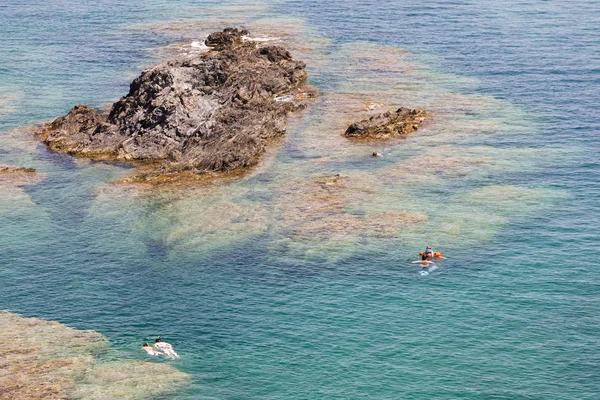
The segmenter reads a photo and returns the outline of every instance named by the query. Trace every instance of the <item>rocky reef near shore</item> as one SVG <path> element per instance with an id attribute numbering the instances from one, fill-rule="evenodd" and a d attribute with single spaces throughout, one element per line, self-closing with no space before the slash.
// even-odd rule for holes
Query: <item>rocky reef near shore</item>
<path id="1" fill-rule="evenodd" d="M 346 129 L 345 136 L 352 138 L 362 138 L 383 139 L 407 134 L 419 129 L 419 124 L 426 119 L 426 113 L 422 110 L 410 109 L 401 107 L 396 110 L 389 111 L 382 113 L 352 124 Z"/>
<path id="2" fill-rule="evenodd" d="M 305 63 L 294 60 L 287 50 L 279 46 L 262 45 L 246 40 L 248 31 L 229 28 L 209 35 L 206 41 L 211 50 L 195 57 L 170 60 L 147 69 L 131 83 L 129 93 L 113 104 L 108 114 L 104 115 L 85 105 L 77 105 L 66 115 L 46 124 L 38 134 L 52 150 L 78 156 L 111 161 L 140 161 L 151 166 L 139 171 L 136 178 L 149 179 L 172 173 L 187 172 L 200 175 L 210 172 L 231 172 L 256 165 L 270 142 L 285 133 L 288 114 L 304 107 L 314 92 L 306 86 Z"/>
<path id="3" fill-rule="evenodd" d="M 29 168 L 0 164 L 0 185 L 19 186 L 24 186 L 36 183 L 41 180 L 45 178 L 45 174 L 41 174 L 36 172 L 35 168 Z"/>

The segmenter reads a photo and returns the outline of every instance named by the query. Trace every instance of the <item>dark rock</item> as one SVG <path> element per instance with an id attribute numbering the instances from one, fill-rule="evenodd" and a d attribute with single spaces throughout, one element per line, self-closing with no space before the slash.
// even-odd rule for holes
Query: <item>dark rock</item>
<path id="1" fill-rule="evenodd" d="M 220 51 L 228 49 L 232 49 L 241 45 L 244 41 L 244 36 L 248 36 L 249 32 L 246 30 L 239 30 L 236 28 L 227 28 L 221 32 L 216 32 L 209 35 L 205 41 L 205 45 L 214 49 Z"/>
<path id="2" fill-rule="evenodd" d="M 268 58 L 272 62 L 278 62 L 282 60 L 291 60 L 292 58 L 289 52 L 281 47 L 275 46 L 269 46 L 260 49 L 260 53 Z"/>
<path id="3" fill-rule="evenodd" d="M 405 135 L 418 129 L 420 123 L 427 117 L 425 111 L 405 108 L 398 108 L 397 110 L 375 115 L 369 118 L 350 125 L 345 132 L 345 136 L 356 138 L 386 138 L 401 135 Z"/>
<path id="4" fill-rule="evenodd" d="M 215 171 L 229 171 L 253 166 L 257 163 L 269 141 L 285 133 L 287 114 L 304 106 L 301 100 L 285 102 L 274 100 L 282 96 L 299 99 L 306 79 L 305 64 L 294 60 L 285 49 L 275 46 L 259 47 L 253 42 L 242 42 L 242 36 L 249 33 L 234 28 L 208 36 L 214 48 L 223 50 L 210 52 L 191 59 L 179 59 L 168 61 L 147 69 L 131 83 L 129 93 L 114 104 L 106 117 L 83 105 L 76 106 L 66 115 L 46 125 L 39 135 L 51 149 L 76 155 L 113 160 L 137 160 L 161 164 L 159 173 L 189 171 L 200 173 Z"/>
<path id="5" fill-rule="evenodd" d="M 99 115 L 95 110 L 84 105 L 76 105 L 67 115 L 58 118 L 50 124 L 45 126 L 41 132 L 41 134 L 46 144 L 54 151 L 91 156 L 115 156 L 120 145 L 123 139 L 117 128 L 108 122 L 105 116 Z"/>
<path id="6" fill-rule="evenodd" d="M 0 165 L 0 174 L 35 174 L 37 170 L 33 168 L 19 167 L 8 165 Z"/>

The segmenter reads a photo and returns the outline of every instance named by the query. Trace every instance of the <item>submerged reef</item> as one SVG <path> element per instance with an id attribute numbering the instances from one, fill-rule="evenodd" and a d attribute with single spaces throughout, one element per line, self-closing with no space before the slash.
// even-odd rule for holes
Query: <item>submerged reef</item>
<path id="1" fill-rule="evenodd" d="M 45 178 L 45 174 L 37 173 L 35 169 L 33 168 L 18 167 L 9 165 L 0 164 L 0 185 L 17 186 L 24 186 L 36 183 L 41 180 Z"/>
<path id="2" fill-rule="evenodd" d="M 24 317 L 9 312 L 0 312 L 0 320 L 5 338 L 0 345 L 0 399 L 133 399 L 154 398 L 182 388 L 189 384 L 189 376 L 168 365 L 130 360 L 114 361 L 114 353 L 109 357 L 112 361 L 103 361 L 98 358 L 110 351 L 105 337 L 94 331 L 77 330 L 56 322 Z"/>
<path id="3" fill-rule="evenodd" d="M 406 231 L 416 224 L 424 223 L 428 218 L 426 214 L 390 208 L 383 210 L 370 206 L 377 202 L 377 195 L 381 188 L 376 177 L 361 171 L 353 171 L 346 174 L 329 175 L 322 176 L 315 180 L 301 179 L 290 182 L 289 188 L 284 188 L 280 201 L 274 204 L 280 219 L 286 222 L 285 230 L 294 237 L 315 238 L 321 241 L 338 240 L 357 235 L 378 238 L 394 238 L 399 231 Z"/>
<path id="4" fill-rule="evenodd" d="M 394 111 L 390 111 L 372 116 L 359 122 L 354 123 L 349 126 L 345 132 L 345 136 L 355 138 L 371 138 L 382 139 L 407 134 L 412 132 L 418 130 L 419 124 L 425 120 L 426 116 L 425 111 L 405 108 L 401 107 Z"/>
<path id="5" fill-rule="evenodd" d="M 269 142 L 285 133 L 288 114 L 305 106 L 308 98 L 314 96 L 314 91 L 306 86 L 305 63 L 294 60 L 286 49 L 278 46 L 262 45 L 246 40 L 247 31 L 230 28 L 207 36 L 206 44 L 212 50 L 193 57 L 170 60 L 147 69 L 131 83 L 129 93 L 114 104 L 106 116 L 84 105 L 76 105 L 68 114 L 45 125 L 38 134 L 52 150 L 78 156 L 114 161 L 138 161 L 147 163 L 151 167 L 138 170 L 137 179 L 155 178 L 169 174 L 187 172 L 200 175 L 210 172 L 228 172 L 255 166 Z"/>

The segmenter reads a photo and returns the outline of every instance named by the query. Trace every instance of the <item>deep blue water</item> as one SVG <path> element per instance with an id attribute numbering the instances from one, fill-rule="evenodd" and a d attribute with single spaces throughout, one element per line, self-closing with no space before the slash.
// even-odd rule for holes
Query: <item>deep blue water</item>
<path id="1" fill-rule="evenodd" d="M 111 192 L 110 183 L 127 171 L 125 167 L 74 160 L 11 136 L 12 129 L 59 116 L 79 102 L 98 107 L 123 95 L 141 66 L 157 61 L 153 50 L 177 40 L 191 40 L 185 33 L 139 29 L 139 25 L 188 20 L 198 24 L 233 11 L 219 8 L 218 2 L 149 0 L 142 5 L 124 1 L 104 0 L 91 3 L 16 1 L 0 2 L 0 163 L 31 165 L 49 176 L 15 195 L 5 191 L 0 206 L 0 308 L 101 332 L 128 357 L 146 359 L 137 352 L 141 341 L 159 334 L 169 340 L 183 357 L 172 365 L 192 375 L 193 386 L 179 397 L 233 399 L 346 398 L 577 399 L 596 399 L 600 390 L 600 277 L 594 252 L 599 242 L 600 3 L 595 1 L 500 1 L 428 2 L 282 1 L 268 8 L 250 7 L 250 19 L 288 17 L 301 18 L 309 31 L 329 41 L 324 53 L 336 61 L 359 41 L 409 50 L 413 61 L 427 67 L 442 89 L 465 96 L 487 96 L 499 102 L 500 126 L 495 133 L 454 140 L 454 146 L 490 145 L 518 167 L 415 185 L 406 190 L 429 219 L 425 229 L 378 241 L 363 237 L 339 242 L 300 240 L 285 230 L 295 222 L 279 221 L 280 180 L 290 178 L 295 161 L 302 172 L 315 155 L 304 145 L 321 119 L 330 114 L 318 107 L 292 128 L 271 169 L 223 190 L 189 199 L 162 193 L 129 196 Z M 358 82 L 358 74 L 330 64 L 309 66 L 311 81 L 324 92 L 344 92 L 345 81 Z M 424 277 L 410 262 L 429 239 L 449 257 L 437 270 Z M 478 190 L 501 185 L 530 190 L 504 202 L 494 202 L 494 195 L 470 200 Z M 204 213 L 212 203 L 231 211 L 231 202 L 241 206 L 241 213 L 213 229 Z M 346 166 L 365 171 L 378 171 L 371 163 L 342 159 L 322 168 L 327 171 Z M 381 208 L 391 208 L 403 190 L 383 189 Z M 260 204 L 267 217 L 245 222 L 250 202 Z M 419 147 L 411 143 L 392 151 L 397 162 Z M 502 218 L 499 224 L 469 218 L 479 215 Z M 521 155 L 521 149 L 538 150 L 534 156 Z M 514 122 L 514 135 L 504 132 Z"/>

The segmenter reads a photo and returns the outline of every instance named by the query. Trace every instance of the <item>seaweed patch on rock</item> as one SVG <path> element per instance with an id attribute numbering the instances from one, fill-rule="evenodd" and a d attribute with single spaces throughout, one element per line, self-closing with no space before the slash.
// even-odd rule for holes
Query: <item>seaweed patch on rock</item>
<path id="1" fill-rule="evenodd" d="M 66 115 L 46 124 L 39 134 L 43 141 L 53 150 L 79 156 L 115 161 L 139 161 L 153 166 L 140 172 L 138 178 L 143 180 L 185 171 L 200 174 L 211 172 L 229 172 L 255 166 L 271 141 L 283 135 L 286 129 L 287 115 L 306 106 L 308 98 L 315 96 L 315 91 L 305 85 L 306 78 L 305 63 L 294 60 L 287 50 L 279 46 L 261 45 L 255 42 L 242 40 L 249 32 L 231 28 L 209 35 L 206 43 L 212 50 L 192 58 L 170 60 L 147 69 L 131 83 L 129 93 L 114 104 L 107 116 L 83 105 L 77 105 Z"/>

